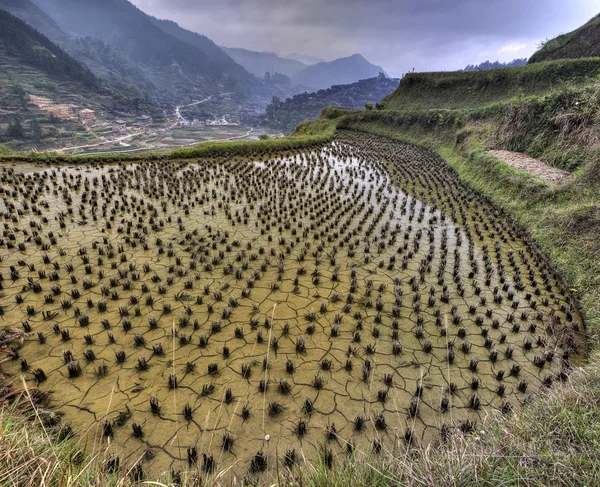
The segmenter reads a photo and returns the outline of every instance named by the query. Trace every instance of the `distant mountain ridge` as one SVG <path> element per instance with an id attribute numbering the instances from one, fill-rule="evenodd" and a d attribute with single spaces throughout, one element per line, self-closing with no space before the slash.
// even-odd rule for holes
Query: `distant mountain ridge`
<path id="1" fill-rule="evenodd" d="M 358 54 L 328 62 L 324 61 L 310 65 L 269 52 L 259 53 L 243 49 L 221 48 L 207 37 L 183 28 L 173 21 L 159 19 L 148 15 L 127 0 L 0 0 L 0 5 L 38 30 L 86 66 L 109 86 L 134 98 L 151 99 L 161 103 L 174 104 L 182 100 L 203 98 L 228 92 L 239 101 L 247 100 L 254 109 L 265 106 L 273 95 L 288 96 L 304 90 L 309 91 L 328 88 L 333 85 L 348 84 L 378 75 L 383 69 L 370 63 Z M 264 77 L 266 72 L 285 75 Z M 303 56 L 311 63 L 320 59 Z"/>
<path id="2" fill-rule="evenodd" d="M 283 74 L 289 77 L 293 76 L 307 67 L 307 65 L 296 60 L 283 58 L 274 53 L 261 52 L 253 51 L 241 48 L 234 48 L 222 47 L 222 49 L 238 63 L 251 73 L 259 77 L 263 77 L 266 72 Z"/>
<path id="3" fill-rule="evenodd" d="M 259 77 L 263 77 L 266 72 L 283 74 L 290 77 L 293 85 L 310 87 L 315 90 L 328 88 L 335 85 L 351 84 L 360 80 L 378 76 L 381 71 L 385 73 L 382 67 L 371 64 L 360 53 L 348 57 L 336 59 L 332 61 L 322 61 L 312 65 L 308 65 L 296 60 L 284 58 L 274 53 L 253 51 L 241 48 L 222 48 L 237 62 L 243 66 L 250 72 Z"/>
<path id="4" fill-rule="evenodd" d="M 348 57 L 341 58 L 328 62 L 323 62 L 310 66 L 293 76 L 292 80 L 294 84 L 308 86 L 318 89 L 326 89 L 333 85 L 350 84 L 362 79 L 377 77 L 381 72 L 386 74 L 382 67 L 374 65 L 369 62 L 360 54 L 356 54 Z"/>
<path id="5" fill-rule="evenodd" d="M 326 60 L 317 56 L 305 55 L 297 53 L 292 53 L 285 55 L 279 57 L 281 57 L 298 61 L 308 66 L 320 63 L 321 62 L 326 62 Z"/>
<path id="6" fill-rule="evenodd" d="M 164 31 L 170 34 L 180 40 L 198 48 L 207 55 L 210 61 L 219 69 L 231 75 L 241 78 L 247 78 L 249 70 L 235 60 L 224 50 L 207 37 L 198 33 L 180 27 L 176 22 L 169 20 L 162 20 L 149 16 L 152 22 Z"/>

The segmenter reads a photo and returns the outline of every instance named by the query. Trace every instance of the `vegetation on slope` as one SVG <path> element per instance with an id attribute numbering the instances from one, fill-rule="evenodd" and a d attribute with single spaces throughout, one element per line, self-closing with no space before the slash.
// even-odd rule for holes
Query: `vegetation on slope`
<path id="1" fill-rule="evenodd" d="M 117 86 L 123 91 L 137 93 L 144 98 L 148 98 L 147 91 L 153 90 L 154 86 L 146 77 L 142 69 L 126 58 L 118 48 L 91 37 L 81 37 L 70 40 L 67 47 L 74 57 L 83 61 L 92 71 L 112 85 Z"/>
<path id="2" fill-rule="evenodd" d="M 527 58 L 517 58 L 513 60 L 505 63 L 497 61 L 494 62 L 486 61 L 477 65 L 468 65 L 461 71 L 482 71 L 513 67 L 522 66 L 527 64 Z"/>
<path id="3" fill-rule="evenodd" d="M 384 100 L 386 109 L 397 110 L 460 109 L 474 109 L 501 102 L 505 102 L 514 97 L 537 95 L 545 95 L 551 92 L 561 92 L 568 88 L 585 86 L 597 82 L 597 78 L 600 73 L 600 59 L 582 59 L 580 60 L 564 60 L 532 64 L 525 66 L 488 71 L 464 72 L 412 73 L 405 75 L 396 91 Z"/>
<path id="4" fill-rule="evenodd" d="M 362 108 L 368 103 L 375 104 L 382 98 L 397 88 L 399 80 L 387 78 L 382 73 L 380 76 L 363 80 L 347 85 L 337 85 L 325 90 L 320 90 L 314 93 L 302 93 L 289 98 L 283 102 L 278 98 L 274 98 L 266 109 L 266 118 L 270 127 L 286 131 L 291 131 L 304 121 L 316 118 L 326 106 L 341 106 L 351 108 Z"/>
<path id="5" fill-rule="evenodd" d="M 46 37 L 18 18 L 4 10 L 0 10 L 0 38 L 5 55 L 21 59 L 25 63 L 44 71 L 49 75 L 79 82 L 89 89 L 98 88 L 100 84 L 98 79 L 85 67 L 53 43 Z"/>
<path id="6" fill-rule="evenodd" d="M 544 43 L 541 49 L 532 56 L 529 61 L 531 63 L 537 63 L 543 61 L 562 59 L 570 59 L 592 57 L 600 57 L 600 14 L 579 28 L 569 33 L 561 35 Z"/>

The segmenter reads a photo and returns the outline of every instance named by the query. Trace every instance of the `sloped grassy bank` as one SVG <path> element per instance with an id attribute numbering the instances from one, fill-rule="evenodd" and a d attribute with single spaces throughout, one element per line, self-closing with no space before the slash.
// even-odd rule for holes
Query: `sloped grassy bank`
<path id="1" fill-rule="evenodd" d="M 564 110 L 548 109 L 548 99 L 526 99 L 520 104 L 492 107 L 476 112 L 364 112 L 348 114 L 338 109 L 326 110 L 320 120 L 301 126 L 296 137 L 327 141 L 336 128 L 364 131 L 426 146 L 443 157 L 463 179 L 509 211 L 532 233 L 568 278 L 581 300 L 589 330 L 593 335 L 599 327 L 599 270 L 598 159 L 593 145 L 584 141 L 595 131 L 593 118 L 580 118 L 576 104 L 569 102 Z M 280 485 L 316 486 L 337 485 L 476 486 L 480 485 L 567 486 L 600 484 L 600 462 L 596 453 L 600 442 L 600 364 L 594 357 L 584 369 L 575 371 L 568 382 L 554 387 L 547 398 L 507 417 L 493 417 L 466 436 L 455 436 L 440 448 L 410 451 L 396 458 L 350 460 L 344 469 L 329 470 L 324 462 L 298 473 L 296 478 L 281 481 Z M 93 457 L 86 455 L 76 439 L 52 429 L 53 415 L 42 407 L 15 414 L 14 406 L 1 411 L 2 435 L 0 439 L 0 472 L 18 471 L 30 482 L 20 485 L 135 485 L 135 472 L 120 471 L 111 474 L 111 465 L 101 453 Z M 570 182 L 558 188 L 550 187 L 530 176 L 517 172 L 484 154 L 488 146 L 529 152 L 562 167 L 576 167 L 576 173 Z M 167 476 L 158 480 L 165 484 L 198 485 L 219 484 L 219 478 L 200 481 L 198 477 L 180 478 Z M 556 119 L 561 114 L 574 115 L 573 131 L 560 135 Z M 528 115 L 531 104 L 545 114 L 543 120 Z M 523 125 L 512 131 L 508 122 L 511 118 L 523 121 Z M 0 475 L 0 485 L 15 485 L 13 479 Z M 277 148 L 268 142 L 260 146 L 273 153 Z M 25 415 L 33 415 L 35 422 L 23 420 Z M 573 95 L 583 100 L 588 96 L 580 92 Z M 588 130 L 586 138 L 578 137 L 582 130 Z M 23 404 L 30 404 L 25 393 Z M 564 157 L 565 149 L 573 155 Z"/>

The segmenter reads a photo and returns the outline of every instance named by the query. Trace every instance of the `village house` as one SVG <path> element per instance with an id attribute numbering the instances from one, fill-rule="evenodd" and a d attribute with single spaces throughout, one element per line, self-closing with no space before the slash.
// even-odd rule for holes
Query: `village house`
<path id="1" fill-rule="evenodd" d="M 113 130 L 120 132 L 125 132 L 127 125 L 127 121 L 120 119 L 119 119 L 115 121 L 113 125 Z"/>

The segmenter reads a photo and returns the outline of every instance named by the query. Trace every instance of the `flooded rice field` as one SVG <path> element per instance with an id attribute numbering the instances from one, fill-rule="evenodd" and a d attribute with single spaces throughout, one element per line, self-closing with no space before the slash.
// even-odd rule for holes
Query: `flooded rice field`
<path id="1" fill-rule="evenodd" d="M 560 278 L 532 240 L 504 214 L 461 183 L 441 159 L 423 150 L 386 139 L 346 133 L 330 144 L 309 152 L 276 154 L 265 157 L 84 166 L 3 165 L 0 169 L 1 326 L 26 332 L 24 344 L 7 349 L 0 366 L 6 380 L 17 387 L 24 381 L 50 394 L 50 405 L 93 452 L 107 449 L 123 465 L 135 465 L 136 474 L 193 470 L 202 475 L 224 471 L 240 476 L 272 472 L 321 456 L 328 464 L 341 465 L 350 454 L 399 453 L 409 446 L 444 441 L 457 427 L 468 432 L 493 410 L 506 410 L 518 406 L 565 377 L 573 361 L 583 354 L 581 319 Z"/>

